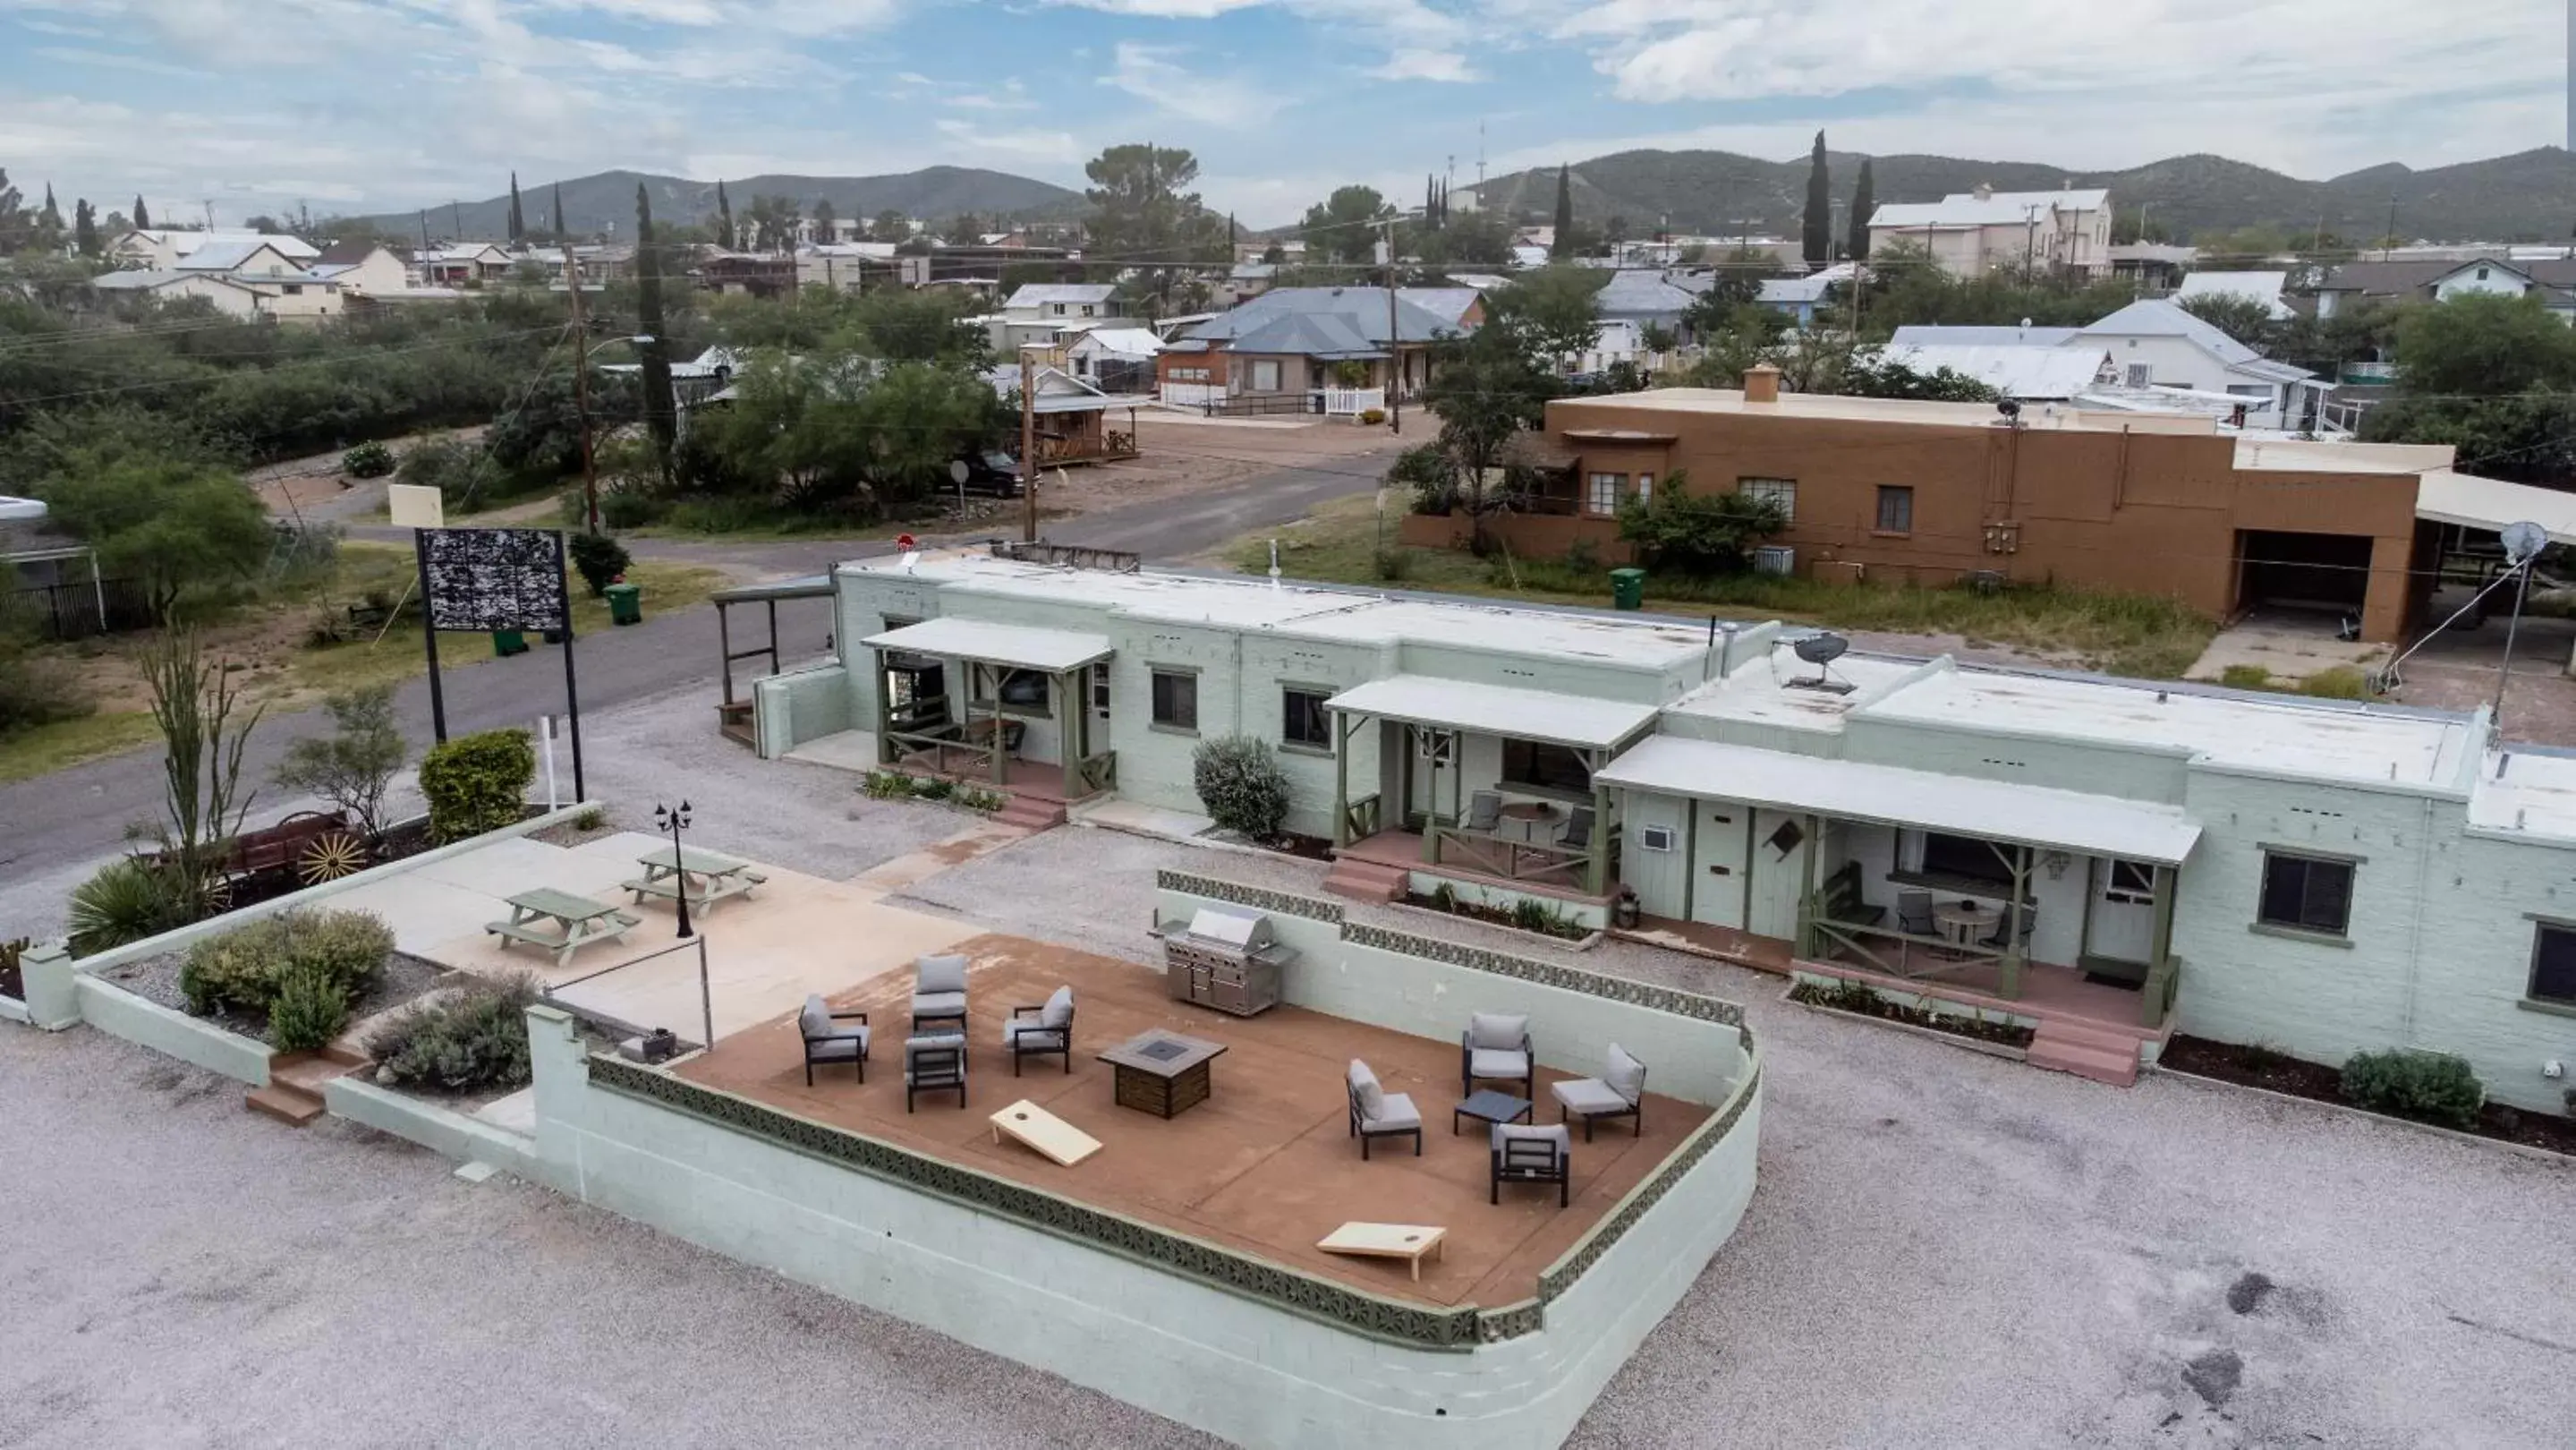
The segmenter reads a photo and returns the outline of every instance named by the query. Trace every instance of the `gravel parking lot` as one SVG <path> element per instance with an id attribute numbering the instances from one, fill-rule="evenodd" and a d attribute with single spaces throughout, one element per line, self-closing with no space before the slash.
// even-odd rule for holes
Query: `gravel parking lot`
<path id="1" fill-rule="evenodd" d="M 2567 1444 L 2576 1406 L 2576 1168 L 2161 1074 L 2123 1092 L 1782 1003 L 1780 980 L 1625 943 L 1581 954 L 1464 922 L 1381 908 L 1388 920 L 1745 1001 L 1768 1060 L 1761 1185 L 1743 1228 L 1604 1394 L 1573 1440 L 1583 1446 L 2527 1446 Z M 16 1331 L 0 1361 L 0 1445 L 327 1443 L 1191 1443 L 1187 1432 L 1075 1388 L 503 1179 L 469 1187 L 436 1159 L 341 1123 L 293 1133 L 245 1114 L 229 1085 L 86 1032 L 53 1038 L 0 1027 L 0 1159 L 21 1169 L 1 1194 L 0 1293 Z M 954 813 L 860 800 L 846 775 L 759 762 L 708 732 L 703 700 L 691 695 L 618 713 L 592 734 L 595 784 L 633 825 L 658 797 L 692 796 L 707 844 L 839 878 L 960 828 Z M 920 882 L 907 899 L 1019 933 L 1143 960 L 1157 864 L 1311 892 L 1321 867 L 1075 828 L 1045 833 Z"/>

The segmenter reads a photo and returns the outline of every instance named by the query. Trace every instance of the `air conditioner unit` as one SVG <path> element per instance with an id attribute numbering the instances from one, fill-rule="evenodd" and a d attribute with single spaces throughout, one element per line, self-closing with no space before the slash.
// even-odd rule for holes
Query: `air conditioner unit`
<path id="1" fill-rule="evenodd" d="M 1639 832 L 1639 845 L 1642 850 L 1656 852 L 1668 852 L 1674 849 L 1674 831 L 1672 827 L 1663 825 L 1642 826 Z"/>
<path id="2" fill-rule="evenodd" d="M 1794 546 L 1773 545 L 1756 547 L 1752 553 L 1752 563 L 1755 572 L 1785 576 L 1795 574 L 1795 552 Z"/>

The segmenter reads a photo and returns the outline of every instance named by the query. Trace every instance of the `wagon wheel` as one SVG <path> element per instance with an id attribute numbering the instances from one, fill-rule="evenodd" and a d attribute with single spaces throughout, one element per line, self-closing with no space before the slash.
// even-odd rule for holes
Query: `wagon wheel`
<path id="1" fill-rule="evenodd" d="M 317 836 L 299 852 L 296 862 L 297 877 L 306 885 L 315 885 L 349 876 L 365 868 L 367 857 L 366 846 L 355 833 L 339 831 Z"/>
<path id="2" fill-rule="evenodd" d="M 234 877 L 216 872 L 210 872 L 204 882 L 201 893 L 203 904 L 209 914 L 218 915 L 233 909 Z"/>

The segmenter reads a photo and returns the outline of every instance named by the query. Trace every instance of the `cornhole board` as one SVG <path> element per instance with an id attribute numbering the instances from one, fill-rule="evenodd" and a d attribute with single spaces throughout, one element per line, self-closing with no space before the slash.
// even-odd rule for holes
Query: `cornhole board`
<path id="1" fill-rule="evenodd" d="M 1406 1225 L 1354 1221 L 1345 1223 L 1317 1243 L 1316 1247 L 1322 1251 L 1353 1256 L 1389 1258 L 1405 1260 L 1415 1281 L 1419 1281 L 1421 1260 L 1427 1255 L 1439 1260 L 1446 1228 L 1436 1226 Z"/>
<path id="2" fill-rule="evenodd" d="M 1061 1166 L 1074 1166 L 1100 1150 L 1103 1144 L 1030 1101 L 1020 1100 L 991 1115 L 990 1121 L 996 1144 L 1006 1137 L 1021 1143 Z"/>

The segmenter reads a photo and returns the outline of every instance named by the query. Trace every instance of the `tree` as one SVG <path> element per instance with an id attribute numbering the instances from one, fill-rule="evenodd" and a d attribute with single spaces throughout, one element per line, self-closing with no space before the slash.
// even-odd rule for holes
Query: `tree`
<path id="1" fill-rule="evenodd" d="M 132 226 L 136 229 L 149 229 L 152 225 L 149 212 L 143 197 L 139 193 L 135 200 L 132 216 Z"/>
<path id="2" fill-rule="evenodd" d="M 1973 402 L 1994 402 L 2001 394 L 1987 383 L 1944 366 L 1928 373 L 1883 356 L 1876 348 L 1855 350 L 1841 366 L 1834 390 L 1849 396 L 1922 400 Z"/>
<path id="3" fill-rule="evenodd" d="M 93 205 L 84 198 L 76 201 L 74 227 L 75 245 L 82 256 L 97 257 L 102 247 L 97 217 Z"/>
<path id="4" fill-rule="evenodd" d="M 1260 258 L 1262 265 L 1279 266 L 1287 264 L 1287 256 L 1283 244 L 1278 239 L 1273 239 L 1266 246 Z"/>
<path id="5" fill-rule="evenodd" d="M 834 209 L 828 198 L 817 198 L 811 210 L 813 237 L 818 244 L 831 244 L 838 240 L 836 231 L 837 221 Z"/>
<path id="6" fill-rule="evenodd" d="M 1874 183 L 1871 159 L 1864 157 L 1856 181 L 1847 228 L 1847 255 L 1854 260 L 1867 260 L 1871 249 L 1870 219 L 1875 212 Z"/>
<path id="7" fill-rule="evenodd" d="M 901 210 L 889 208 L 879 212 L 870 224 L 870 233 L 873 240 L 899 244 L 909 239 L 911 235 L 910 221 Z"/>
<path id="8" fill-rule="evenodd" d="M 1489 298 L 1489 315 L 1504 315 L 1520 324 L 1514 333 L 1533 349 L 1533 361 L 1552 370 L 1575 363 L 1597 343 L 1601 330 L 1596 298 L 1607 277 L 1605 270 L 1564 265 L 1553 265 L 1521 276 Z"/>
<path id="9" fill-rule="evenodd" d="M 1106 148 L 1085 167 L 1093 250 L 1114 256 L 1158 260 L 1168 259 L 1183 236 L 1183 224 L 1201 210 L 1199 197 L 1187 189 L 1199 175 L 1199 164 L 1189 150 L 1130 142 Z"/>
<path id="10" fill-rule="evenodd" d="M 2458 451 L 2458 470 L 2487 477 L 2561 485 L 2576 468 L 2576 343 L 2576 332 L 2547 311 L 2537 295 L 2470 294 L 2449 301 L 2409 307 L 2396 326 L 2393 357 L 2399 368 L 2396 395 L 2367 414 L 2362 432 L 2368 440 L 2453 445 Z"/>
<path id="11" fill-rule="evenodd" d="M 1299 234 L 1307 241 L 1308 262 L 1326 261 L 1365 265 L 1373 261 L 1379 225 L 1395 216 L 1394 208 L 1374 189 L 1361 184 L 1338 187 L 1327 200 L 1306 209 Z"/>
<path id="12" fill-rule="evenodd" d="M 557 243 L 570 244 L 573 234 L 564 209 L 559 181 L 552 186 L 552 229 Z"/>
<path id="13" fill-rule="evenodd" d="M 978 243 L 985 232 L 1001 229 L 994 226 L 988 226 L 983 218 L 977 214 L 970 211 L 959 213 L 948 221 L 943 229 L 943 236 L 954 245 L 969 245 Z"/>
<path id="14" fill-rule="evenodd" d="M 265 510 L 232 472 L 202 462 L 136 453 L 102 464 L 94 451 L 36 486 L 58 523 L 95 550 L 104 574 L 140 579 L 158 618 L 172 620 L 186 593 L 249 578 L 266 563 L 274 537 Z"/>
<path id="15" fill-rule="evenodd" d="M 334 733 L 326 737 L 305 737 L 292 742 L 272 778 L 282 787 L 321 797 L 349 815 L 371 842 L 381 833 L 383 805 L 392 779 L 404 762 L 407 748 L 395 721 L 393 684 L 387 683 L 327 695 L 323 706 L 333 723 Z"/>
<path id="16" fill-rule="evenodd" d="M 509 200 L 506 225 L 508 240 L 514 245 L 522 243 L 527 234 L 519 186 L 514 169 L 510 174 L 509 187 Z"/>
<path id="17" fill-rule="evenodd" d="M 1786 530 L 1789 521 L 1777 501 L 1736 491 L 1695 495 L 1688 490 L 1686 476 L 1678 470 L 1663 480 L 1650 498 L 1632 494 L 1620 506 L 1617 519 L 1620 537 L 1634 546 L 1645 563 L 1688 575 L 1705 577 L 1745 572 L 1754 547 Z"/>
<path id="18" fill-rule="evenodd" d="M 243 702 L 231 662 L 207 656 L 194 629 L 168 628 L 141 652 L 138 663 L 164 744 L 164 819 L 161 834 L 172 897 L 185 920 L 196 921 L 214 913 L 226 850 L 223 843 L 238 833 L 253 796 L 240 793 L 240 779 L 247 743 L 265 708 L 256 706 L 236 728 L 232 718 Z"/>
<path id="19" fill-rule="evenodd" d="M 737 246 L 737 237 L 734 217 L 724 183 L 721 178 L 717 184 L 717 196 L 718 220 L 715 240 L 717 245 L 727 250 L 734 250 Z"/>
<path id="20" fill-rule="evenodd" d="M 1570 169 L 1561 162 L 1555 198 L 1550 259 L 1553 263 L 1571 260 L 1575 254 L 1575 216 L 1570 187 Z"/>
<path id="21" fill-rule="evenodd" d="M 1480 553 L 1488 546 L 1487 519 L 1525 495 L 1527 481 L 1506 465 L 1506 451 L 1515 437 L 1540 425 L 1547 399 L 1560 391 L 1557 382 L 1534 360 L 1542 345 L 1531 336 L 1526 320 L 1509 308 L 1499 310 L 1462 341 L 1445 344 L 1424 395 L 1425 406 L 1442 421 L 1438 447 L 1450 473 L 1450 482 L 1436 491 L 1452 512 L 1465 511 L 1473 523 L 1473 545 Z"/>
<path id="22" fill-rule="evenodd" d="M 1813 142 L 1803 219 L 1803 255 L 1810 271 L 1820 269 L 1831 261 L 1832 235 L 1830 185 L 1825 133 L 1819 130 Z"/>
<path id="23" fill-rule="evenodd" d="M 655 243 L 649 197 L 643 182 L 637 185 L 637 334 L 649 340 L 639 345 L 643 396 L 641 408 L 666 481 L 669 477 L 678 421 L 670 364 L 670 344 L 663 312 L 661 289 L 661 259 Z"/>
<path id="24" fill-rule="evenodd" d="M 2206 293 L 2181 301 L 2179 305 L 2188 313 L 2265 356 L 2271 355 L 2279 330 L 2268 303 L 2256 297 L 2232 293 Z"/>

